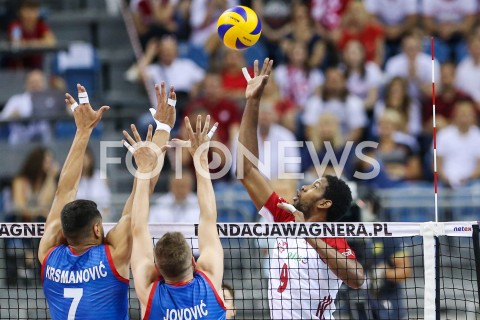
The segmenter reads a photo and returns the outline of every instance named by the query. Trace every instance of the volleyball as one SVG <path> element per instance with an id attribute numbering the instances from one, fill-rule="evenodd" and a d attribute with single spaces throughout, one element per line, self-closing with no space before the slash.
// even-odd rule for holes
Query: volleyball
<path id="1" fill-rule="evenodd" d="M 228 48 L 238 50 L 245 49 L 255 44 L 260 37 L 262 28 L 261 23 L 256 13 L 250 8 L 243 6 L 235 6 L 222 13 L 218 20 L 217 27 L 219 37 Z"/>

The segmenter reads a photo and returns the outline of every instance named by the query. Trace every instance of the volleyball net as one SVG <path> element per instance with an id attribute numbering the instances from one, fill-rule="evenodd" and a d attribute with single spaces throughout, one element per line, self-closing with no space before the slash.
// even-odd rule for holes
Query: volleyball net
<path id="1" fill-rule="evenodd" d="M 335 299 L 322 300 L 314 312 L 320 320 L 332 310 L 335 319 L 480 319 L 480 250 L 478 222 L 468 222 L 418 223 L 307 223 L 303 224 L 245 223 L 218 223 L 218 231 L 223 245 L 225 261 L 224 282 L 234 288 L 235 319 L 271 319 L 271 311 L 275 319 L 293 319 L 301 312 L 304 305 L 301 301 L 317 295 L 325 290 L 333 293 L 334 288 L 323 288 L 335 282 L 330 280 L 331 273 L 320 270 L 306 270 L 309 279 L 295 279 L 295 268 L 306 268 L 310 264 L 305 260 L 313 258 L 301 248 L 305 238 L 321 238 L 346 237 L 359 262 L 363 265 L 368 281 L 359 289 L 352 289 L 342 284 Z M 45 230 L 43 224 L 30 223 L 22 224 L 1 223 L 0 231 L 0 319 L 49 319 L 48 307 L 43 294 L 40 278 L 40 266 L 36 258 L 39 239 Z M 284 289 L 293 296 L 295 301 L 281 301 L 281 310 L 269 310 L 278 307 L 278 303 L 269 304 L 269 284 L 275 283 L 269 279 L 278 257 L 289 260 L 289 282 Z M 197 224 L 149 225 L 155 242 L 166 232 L 178 231 L 183 233 L 192 247 L 194 255 L 198 257 Z M 140 319 L 140 307 L 134 292 L 134 281 L 130 282 L 130 319 Z M 106 233 L 114 224 L 105 224 Z"/>

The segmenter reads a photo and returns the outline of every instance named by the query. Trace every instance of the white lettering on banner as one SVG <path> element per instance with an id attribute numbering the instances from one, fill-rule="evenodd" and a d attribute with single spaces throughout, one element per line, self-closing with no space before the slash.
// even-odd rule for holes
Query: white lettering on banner
<path id="1" fill-rule="evenodd" d="M 208 315 L 208 311 L 206 308 L 206 304 L 201 299 L 200 303 L 192 307 L 180 309 L 166 309 L 166 316 L 162 319 L 167 320 L 186 320 L 199 319 L 204 317 Z"/>
<path id="2" fill-rule="evenodd" d="M 74 284 L 87 282 L 96 280 L 107 277 L 108 274 L 106 270 L 106 267 L 103 262 L 104 261 L 100 261 L 99 265 L 88 268 L 81 270 L 71 271 L 58 269 L 48 265 L 46 267 L 45 277 L 50 280 L 55 282 L 62 283 L 74 283 Z"/>

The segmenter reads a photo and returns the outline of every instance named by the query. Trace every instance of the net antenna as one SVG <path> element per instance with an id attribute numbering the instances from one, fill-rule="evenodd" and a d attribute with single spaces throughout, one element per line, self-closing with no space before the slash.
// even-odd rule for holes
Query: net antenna
<path id="1" fill-rule="evenodd" d="M 435 70 L 434 47 L 434 37 L 431 37 L 431 63 L 432 85 L 432 110 L 433 132 L 433 151 L 434 173 L 434 204 L 435 222 L 438 222 L 438 183 L 437 162 L 436 134 L 437 133 L 436 126 L 436 108 L 435 104 L 436 100 L 435 95 Z"/>

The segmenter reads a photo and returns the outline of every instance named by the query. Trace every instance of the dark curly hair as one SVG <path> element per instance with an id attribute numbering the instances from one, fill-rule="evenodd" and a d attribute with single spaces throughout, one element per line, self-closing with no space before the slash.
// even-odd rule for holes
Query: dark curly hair
<path id="1" fill-rule="evenodd" d="M 333 222 L 337 221 L 343 217 L 348 211 L 351 205 L 352 201 L 352 196 L 351 191 L 348 185 L 342 180 L 335 176 L 327 175 L 325 177 L 328 182 L 328 186 L 324 193 L 324 198 L 332 201 L 332 206 L 328 209 L 327 214 L 327 222 Z"/>

